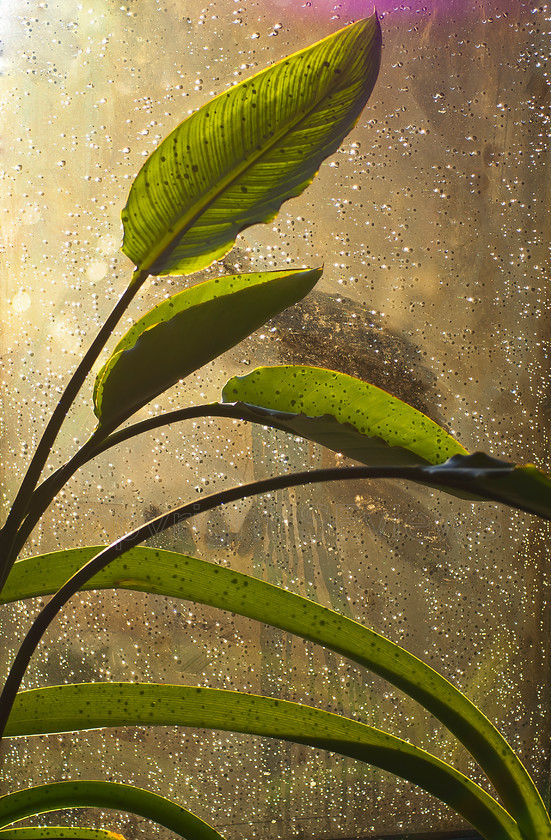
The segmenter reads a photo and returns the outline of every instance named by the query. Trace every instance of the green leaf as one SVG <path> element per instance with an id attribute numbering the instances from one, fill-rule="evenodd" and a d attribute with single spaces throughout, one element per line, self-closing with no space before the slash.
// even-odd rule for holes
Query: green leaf
<path id="1" fill-rule="evenodd" d="M 97 376 L 94 392 L 95 413 L 103 426 L 114 427 L 162 392 L 239 342 L 280 311 L 301 299 L 311 290 L 321 275 L 322 269 L 304 269 L 217 277 L 189 288 L 162 302 L 134 324 L 117 345 L 112 354 Z"/>
<path id="2" fill-rule="evenodd" d="M 85 683 L 74 685 L 62 685 L 22 692 L 18 695 L 6 728 L 6 736 L 57 733 L 106 727 L 155 725 L 195 727 L 252 734 L 286 740 L 338 753 L 372 764 L 421 786 L 452 807 L 490 840 L 497 837 L 522 840 L 516 823 L 498 803 L 482 789 L 444 762 L 404 741 L 360 722 L 297 703 L 233 691 L 177 685 L 162 685 L 142 683 Z"/>
<path id="3" fill-rule="evenodd" d="M 223 400 L 244 403 L 251 420 L 280 428 L 314 441 L 368 465 L 391 465 L 438 464 L 457 454 L 467 454 L 461 444 L 425 415 L 383 390 L 353 377 L 322 368 L 292 365 L 259 368 L 244 376 L 231 378 L 223 390 Z"/>
<path id="4" fill-rule="evenodd" d="M 32 826 L 34 827 L 19 828 L 0 830 L 0 840 L 66 840 L 66 838 L 73 840 L 125 840 L 123 835 L 106 830 L 101 829 L 59 826 Z"/>
<path id="5" fill-rule="evenodd" d="M 257 368 L 246 375 L 230 379 L 223 388 L 223 400 L 232 404 L 243 419 L 301 436 L 370 466 L 420 467 L 396 476 L 441 489 L 466 500 L 499 502 L 551 520 L 551 479 L 532 465 L 518 466 L 481 453 L 468 454 L 461 444 L 434 422 L 417 410 L 381 389 L 350 376 L 321 368 L 293 365 Z"/>
<path id="6" fill-rule="evenodd" d="M 482 766 L 512 814 L 519 813 L 528 835 L 533 829 L 543 837 L 549 836 L 549 821 L 539 795 L 523 765 L 497 730 L 487 719 L 460 691 L 434 670 L 403 649 L 371 630 L 318 604 L 263 581 L 202 560 L 159 549 L 135 548 L 115 560 L 86 584 L 86 589 L 121 588 L 186 599 L 220 608 L 275 626 L 319 644 L 347 657 L 381 676 L 412 697 L 450 729 Z M 13 567 L 1 597 L 5 601 L 48 595 L 55 591 L 82 566 L 100 551 L 102 547 L 86 547 L 19 560 Z"/>
<path id="7" fill-rule="evenodd" d="M 230 249 L 238 233 L 249 225 L 272 220 L 284 201 L 301 193 L 312 181 L 323 159 L 334 152 L 355 124 L 375 84 L 380 61 L 381 33 L 375 14 L 332 35 L 322 41 L 283 60 L 217 96 L 179 125 L 147 160 L 135 180 L 122 215 L 124 230 L 123 251 L 140 270 L 155 274 L 190 274 L 220 258 Z"/>
<path id="8" fill-rule="evenodd" d="M 75 780 L 44 785 L 18 791 L 0 798 L 0 827 L 4 826 L 27 817 L 52 811 L 84 807 L 111 809 L 136 814 L 159 824 L 190 840 L 223 840 L 220 834 L 198 817 L 175 803 L 155 793 L 125 784 L 103 781 Z"/>
<path id="9" fill-rule="evenodd" d="M 519 466 L 500 460 L 480 452 L 467 456 L 454 456 L 444 464 L 427 467 L 425 471 L 430 481 L 475 494 L 479 498 L 503 503 L 551 521 L 551 478 L 532 465 Z"/>

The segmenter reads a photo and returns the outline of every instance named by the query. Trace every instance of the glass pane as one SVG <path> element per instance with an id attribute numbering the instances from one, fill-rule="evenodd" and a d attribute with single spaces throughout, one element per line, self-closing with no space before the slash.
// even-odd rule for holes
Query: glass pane
<path id="1" fill-rule="evenodd" d="M 372 98 L 357 125 L 308 190 L 285 206 L 273 224 L 246 229 L 232 252 L 190 282 L 229 272 L 326 265 L 316 291 L 230 352 L 157 400 L 151 412 L 217 400 L 228 377 L 264 364 L 305 363 L 341 370 L 389 390 L 449 428 L 469 450 L 548 468 L 548 297 L 549 33 L 549 4 L 444 0 L 381 1 L 378 5 L 384 40 L 382 69 Z M 141 0 L 40 3 L 13 0 L 4 11 L 2 268 L 3 462 L 4 506 L 13 499 L 28 459 L 69 375 L 131 276 L 133 266 L 120 252 L 120 209 L 146 156 L 189 113 L 237 81 L 366 14 L 366 4 L 350 0 L 214 2 Z M 304 594 L 387 635 L 446 675 L 496 722 L 544 790 L 548 776 L 549 706 L 547 527 L 534 518 L 491 504 L 474 505 L 425 488 L 385 480 L 282 491 L 200 516 L 152 539 L 151 544 L 196 555 Z M 462 821 L 427 794 L 376 769 L 306 747 L 228 733 L 148 728 L 17 739 L 3 746 L 2 793 L 44 781 L 103 777 L 133 783 L 175 798 L 231 838 L 337 837 L 458 828 Z M 26 688 L 91 680 L 154 681 L 253 691 L 350 715 L 410 740 L 479 778 L 470 760 L 441 726 L 387 684 L 336 655 L 290 635 L 211 608 L 144 594 L 106 591 L 75 596 L 43 641 L 25 681 Z M 165 428 L 108 451 L 80 471 L 57 499 L 24 550 L 28 555 L 62 548 L 107 543 L 165 510 L 205 493 L 281 472 L 345 462 L 333 453 L 277 432 L 239 422 L 207 419 Z M 94 429 L 90 383 L 63 428 L 47 471 L 62 463 Z M 129 838 L 170 837 L 170 832 L 126 815 L 71 813 L 40 818 L 118 828 Z M 17 641 L 41 606 L 35 599 L 2 611 L 2 669 L 6 672 Z M 185 278 L 151 278 L 115 332 L 119 337 L 137 315 L 187 284 Z"/>

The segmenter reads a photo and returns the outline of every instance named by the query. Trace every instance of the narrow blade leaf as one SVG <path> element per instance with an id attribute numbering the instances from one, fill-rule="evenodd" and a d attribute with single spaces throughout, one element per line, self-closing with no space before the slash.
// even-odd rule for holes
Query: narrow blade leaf
<path id="1" fill-rule="evenodd" d="M 490 840 L 500 837 L 521 840 L 521 835 L 515 822 L 495 800 L 479 787 L 443 761 L 404 741 L 360 722 L 297 703 L 238 692 L 188 686 L 139 683 L 85 683 L 74 685 L 63 685 L 20 692 L 6 728 L 6 736 L 56 733 L 116 726 L 172 725 L 246 733 L 291 741 L 342 754 L 377 766 L 424 788 L 452 807 Z"/>
<path id="2" fill-rule="evenodd" d="M 370 466 L 412 467 L 395 476 L 430 486 L 471 501 L 490 501 L 502 503 L 549 520 L 551 516 L 551 479 L 532 465 L 520 466 L 496 459 L 483 453 L 469 454 L 458 441 L 422 413 L 381 389 L 350 376 L 321 368 L 289 365 L 259 368 L 244 376 L 231 378 L 223 389 L 223 400 L 235 404 L 236 411 L 245 419 L 304 437 Z"/>
<path id="3" fill-rule="evenodd" d="M 223 399 L 228 402 L 247 403 L 246 409 L 254 422 L 263 422 L 307 438 L 369 465 L 393 465 L 438 464 L 457 454 L 467 454 L 462 445 L 427 416 L 382 389 L 345 374 L 317 367 L 287 365 L 259 368 L 244 376 L 231 378 L 223 390 Z"/>
<path id="4" fill-rule="evenodd" d="M 280 311 L 298 301 L 311 290 L 321 275 L 322 269 L 300 270 L 217 277 L 184 290 L 158 305 L 133 325 L 117 345 L 97 377 L 94 392 L 95 413 L 103 426 L 114 427 L 162 392 L 239 342 Z"/>
<path id="5" fill-rule="evenodd" d="M 102 829 L 74 827 L 60 826 L 32 826 L 34 827 L 19 828 L 0 830 L 0 840 L 125 840 L 123 835 Z"/>
<path id="6" fill-rule="evenodd" d="M 273 219 L 283 202 L 301 193 L 314 177 L 323 159 L 334 152 L 355 124 L 375 84 L 380 62 L 381 34 L 375 14 L 332 35 L 322 41 L 283 60 L 217 96 L 178 126 L 148 159 L 135 179 L 122 215 L 124 229 L 123 252 L 141 269 L 153 274 L 190 274 L 221 258 L 231 247 L 239 231 L 251 225 Z"/>
<path id="7" fill-rule="evenodd" d="M 0 826 L 4 826 L 27 817 L 52 811 L 84 807 L 111 809 L 136 814 L 159 824 L 190 840 L 223 840 L 220 834 L 207 824 L 189 811 L 164 797 L 146 790 L 125 784 L 103 781 L 74 780 L 43 785 L 15 792 L 0 798 Z"/>
<path id="8" fill-rule="evenodd" d="M 505 740 L 479 709 L 441 675 L 406 651 L 373 631 L 314 602 L 263 581 L 205 561 L 172 552 L 149 548 L 135 548 L 115 560 L 86 584 L 85 589 L 121 588 L 186 599 L 223 609 L 275 626 L 333 650 L 380 675 L 413 698 L 449 728 L 479 763 L 495 786 L 506 805 L 529 835 L 534 826 L 541 837 L 549 835 L 549 820 L 537 791 L 526 770 Z M 55 591 L 82 566 L 100 551 L 100 547 L 86 547 L 19 560 L 14 566 L 1 596 L 6 601 L 47 595 Z"/>

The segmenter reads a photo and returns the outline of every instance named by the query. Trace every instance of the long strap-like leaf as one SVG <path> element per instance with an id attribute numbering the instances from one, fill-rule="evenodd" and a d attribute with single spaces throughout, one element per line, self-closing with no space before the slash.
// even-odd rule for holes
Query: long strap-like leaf
<path id="1" fill-rule="evenodd" d="M 453 808 L 489 840 L 522 840 L 517 824 L 497 802 L 478 786 L 441 760 L 406 742 L 357 721 L 297 703 L 233 691 L 176 685 L 162 685 L 143 683 L 84 683 L 63 685 L 21 692 L 18 696 L 6 728 L 7 736 L 56 733 L 116 726 L 176 725 L 245 733 L 287 740 L 334 752 L 369 763 L 419 785 Z"/>
<path id="2" fill-rule="evenodd" d="M 90 807 L 123 811 L 141 816 L 167 828 L 179 835 L 190 840 L 223 840 L 220 834 L 198 817 L 175 803 L 159 795 L 146 790 L 122 783 L 90 780 L 76 780 L 38 786 L 14 792 L 0 798 L 0 828 L 27 817 L 56 810 L 73 808 Z"/>
<path id="3" fill-rule="evenodd" d="M 0 840 L 126 840 L 121 834 L 102 829 L 74 827 L 60 826 L 32 826 L 34 827 L 19 828 L 0 830 Z"/>
<path id="4" fill-rule="evenodd" d="M 278 627 L 323 645 L 359 663 L 385 678 L 419 702 L 449 728 L 479 762 L 495 786 L 507 807 L 528 833 L 551 837 L 549 821 L 537 790 L 522 764 L 494 726 L 461 692 L 434 670 L 403 649 L 371 630 L 311 601 L 252 577 L 194 558 L 167 551 L 148 548 L 135 548 L 113 562 L 86 584 L 86 589 L 123 588 L 183 598 L 228 610 Z M 81 566 L 97 553 L 100 548 L 83 548 L 25 559 L 15 564 L 2 596 L 7 601 L 52 593 Z"/>

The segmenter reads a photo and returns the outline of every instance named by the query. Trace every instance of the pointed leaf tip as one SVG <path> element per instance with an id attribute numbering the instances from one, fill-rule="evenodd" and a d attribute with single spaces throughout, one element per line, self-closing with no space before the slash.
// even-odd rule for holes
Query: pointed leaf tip
<path id="1" fill-rule="evenodd" d="M 94 411 L 104 428 L 115 427 L 156 396 L 235 345 L 283 309 L 303 298 L 313 287 L 321 276 L 322 269 L 305 269 L 217 277 L 189 288 L 162 302 L 134 324 L 118 344 L 97 377 L 94 390 Z"/>
<path id="2" fill-rule="evenodd" d="M 124 237 L 122 250 L 141 270 L 155 275 L 192 273 L 219 259 L 230 249 L 238 233 L 249 226 L 273 220 L 283 202 L 301 193 L 312 181 L 323 160 L 335 151 L 355 124 L 372 91 L 379 70 L 381 47 L 380 25 L 374 14 L 275 64 L 215 97 L 183 122 L 153 152 L 136 177 L 123 212 Z"/>
<path id="3" fill-rule="evenodd" d="M 368 465 L 406 465 L 442 463 L 454 454 L 467 454 L 461 444 L 426 415 L 380 388 L 340 372 L 311 366 L 285 365 L 258 368 L 246 375 L 232 378 L 223 388 L 223 400 L 247 403 L 244 409 L 254 421 L 261 422 L 267 411 L 272 417 L 266 423 L 310 439 Z"/>

